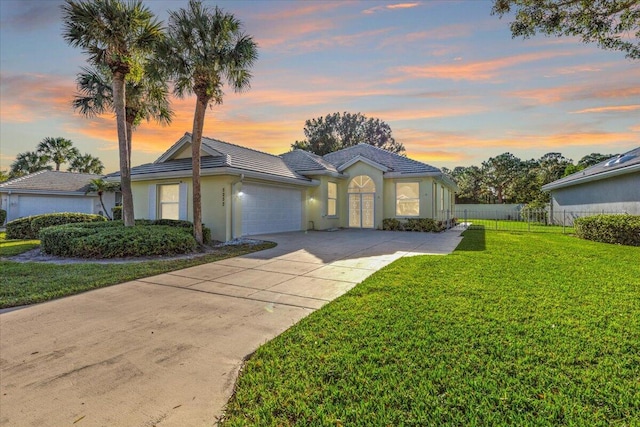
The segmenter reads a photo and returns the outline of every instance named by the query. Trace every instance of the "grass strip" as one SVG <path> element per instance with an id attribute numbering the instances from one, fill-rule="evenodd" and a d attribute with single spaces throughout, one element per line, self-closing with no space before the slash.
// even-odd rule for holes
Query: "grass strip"
<path id="1" fill-rule="evenodd" d="M 258 349 L 244 368 L 226 412 L 223 426 L 448 426 L 477 425 L 508 426 L 639 426 L 640 418 L 640 248 L 595 243 L 560 234 L 468 231 L 458 249 L 452 255 L 403 258 L 378 272 L 340 298 L 307 317 L 280 336 Z"/>

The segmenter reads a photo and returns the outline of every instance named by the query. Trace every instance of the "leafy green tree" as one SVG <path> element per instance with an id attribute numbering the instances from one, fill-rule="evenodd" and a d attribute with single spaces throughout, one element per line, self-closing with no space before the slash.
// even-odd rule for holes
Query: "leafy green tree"
<path id="1" fill-rule="evenodd" d="M 508 15 L 514 12 L 516 16 L 510 26 L 513 37 L 529 38 L 539 32 L 547 35 L 568 36 L 576 36 L 586 43 L 596 42 L 600 48 L 625 52 L 628 59 L 640 59 L 640 2 L 634 0 L 494 0 L 492 13 L 501 16 Z"/>
<path id="2" fill-rule="evenodd" d="M 563 176 L 567 176 L 580 171 L 586 168 L 597 164 L 607 160 L 615 156 L 615 154 L 609 154 L 591 153 L 581 158 L 576 165 L 572 164 L 567 165 L 563 174 Z"/>
<path id="3" fill-rule="evenodd" d="M 20 153 L 16 156 L 16 160 L 11 164 L 10 177 L 14 178 L 37 172 L 43 170 L 52 170 L 52 166 L 48 165 L 50 158 L 46 155 L 41 154 L 35 151 L 29 151 Z"/>
<path id="4" fill-rule="evenodd" d="M 37 153 L 38 153 L 47 157 L 55 164 L 55 170 L 59 171 L 62 163 L 70 163 L 74 157 L 76 157 L 79 153 L 77 149 L 73 145 L 72 141 L 61 137 L 46 137 L 37 145 Z"/>
<path id="5" fill-rule="evenodd" d="M 318 155 L 323 155 L 362 143 L 366 143 L 404 156 L 405 150 L 404 146 L 393 138 L 390 126 L 386 123 L 377 118 L 368 118 L 360 113 L 351 114 L 347 112 L 341 113 L 337 112 L 326 116 L 308 120 L 305 123 L 304 132 L 306 139 L 302 141 L 297 141 L 292 145 L 292 149 L 300 149 L 312 152 Z"/>
<path id="6" fill-rule="evenodd" d="M 196 0 L 190 0 L 187 8 L 169 12 L 169 24 L 167 38 L 160 51 L 160 56 L 169 74 L 173 79 L 175 95 L 181 98 L 186 95 L 195 94 L 196 98 L 192 135 L 193 209 L 194 237 L 198 243 L 203 244 L 201 202 L 200 169 L 201 144 L 205 115 L 207 107 L 223 103 L 223 87 L 225 82 L 237 92 L 241 92 L 250 89 L 251 68 L 257 59 L 257 46 L 253 39 L 242 31 L 242 23 L 233 15 L 218 8 L 211 9 Z"/>
<path id="7" fill-rule="evenodd" d="M 104 165 L 100 159 L 89 154 L 78 154 L 71 162 L 69 169 L 68 168 L 69 172 L 85 173 L 90 174 L 102 174 L 104 170 Z"/>
<path id="8" fill-rule="evenodd" d="M 95 179 L 91 179 L 90 183 L 85 192 L 85 195 L 89 193 L 94 192 L 98 194 L 99 200 L 104 212 L 106 217 L 110 220 L 112 219 L 107 210 L 104 204 L 103 197 L 104 192 L 115 192 L 120 190 L 120 186 L 119 183 L 108 182 L 100 178 Z"/>
<path id="9" fill-rule="evenodd" d="M 0 170 L 0 183 L 9 180 L 11 177 L 9 171 L 4 170 Z"/>
<path id="10" fill-rule="evenodd" d="M 564 172 L 568 165 L 572 165 L 572 160 L 566 158 L 560 153 L 547 153 L 538 160 L 538 172 L 540 184 L 541 186 L 559 179 L 564 176 Z"/>
<path id="11" fill-rule="evenodd" d="M 126 125 L 125 92 L 125 79 L 141 75 L 143 67 L 142 62 L 155 51 L 156 44 L 163 38 L 162 28 L 150 10 L 144 6 L 141 1 L 102 0 L 86 1 L 67 0 L 62 7 L 63 15 L 63 37 L 72 47 L 80 47 L 88 56 L 89 63 L 109 70 L 111 74 L 113 94 L 113 107 L 116 117 L 119 151 L 124 223 L 128 226 L 134 226 L 134 214 L 130 170 L 130 148 L 128 144 Z"/>
<path id="12" fill-rule="evenodd" d="M 512 188 L 517 175 L 521 168 L 521 160 L 512 154 L 507 152 L 495 157 L 490 158 L 486 161 L 482 163 L 483 185 L 486 197 L 495 200 L 496 203 L 506 203 L 513 199 L 513 193 L 508 190 Z"/>
<path id="13" fill-rule="evenodd" d="M 476 166 L 463 167 L 459 166 L 450 171 L 445 170 L 446 168 L 441 169 L 446 173 L 457 183 L 459 190 L 456 196 L 456 203 L 483 203 L 483 179 L 482 170 Z"/>

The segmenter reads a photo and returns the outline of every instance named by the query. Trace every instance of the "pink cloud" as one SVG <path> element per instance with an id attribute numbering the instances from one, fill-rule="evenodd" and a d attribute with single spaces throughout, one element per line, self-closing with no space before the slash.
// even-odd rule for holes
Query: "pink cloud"
<path id="1" fill-rule="evenodd" d="M 362 11 L 363 14 L 372 14 L 380 11 L 389 10 L 397 10 L 408 9 L 420 6 L 420 2 L 409 2 L 405 3 L 400 3 L 384 5 L 380 6 L 376 6 Z"/>

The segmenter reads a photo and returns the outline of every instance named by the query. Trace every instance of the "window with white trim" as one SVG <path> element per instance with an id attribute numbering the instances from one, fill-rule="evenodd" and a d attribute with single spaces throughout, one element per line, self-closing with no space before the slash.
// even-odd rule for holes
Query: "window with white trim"
<path id="1" fill-rule="evenodd" d="M 396 216 L 419 216 L 420 212 L 419 193 L 419 182 L 403 182 L 401 183 L 396 183 Z"/>
<path id="2" fill-rule="evenodd" d="M 178 220 L 180 216 L 180 191 L 179 184 L 164 184 L 158 186 L 158 219 L 167 219 Z"/>
<path id="3" fill-rule="evenodd" d="M 337 184 L 333 182 L 327 182 L 327 216 L 337 216 Z"/>

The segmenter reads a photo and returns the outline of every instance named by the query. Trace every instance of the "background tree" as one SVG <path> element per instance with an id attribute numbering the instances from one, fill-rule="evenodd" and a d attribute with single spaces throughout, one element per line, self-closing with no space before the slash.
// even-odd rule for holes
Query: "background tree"
<path id="1" fill-rule="evenodd" d="M 162 38 L 162 28 L 155 18 L 152 12 L 139 1 L 101 0 L 86 2 L 67 0 L 62 7 L 63 15 L 63 37 L 72 47 L 80 47 L 88 56 L 88 61 L 95 66 L 105 67 L 111 73 L 113 94 L 113 108 L 115 112 L 119 147 L 120 171 L 123 205 L 123 218 L 126 226 L 134 226 L 134 214 L 130 172 L 130 149 L 127 138 L 125 100 L 125 80 L 142 74 L 142 61 L 153 53 L 156 45 Z"/>
<path id="2" fill-rule="evenodd" d="M 99 198 L 100 203 L 102 207 L 106 217 L 110 220 L 112 219 L 107 210 L 104 204 L 103 197 L 104 192 L 115 192 L 120 190 L 120 186 L 119 183 L 108 182 L 103 180 L 101 177 L 96 179 L 92 179 L 84 194 L 87 194 L 93 192 L 97 193 Z"/>
<path id="3" fill-rule="evenodd" d="M 8 180 L 11 178 L 10 175 L 9 171 L 5 170 L 0 170 L 0 183 Z"/>
<path id="4" fill-rule="evenodd" d="M 515 12 L 515 17 L 510 26 L 513 37 L 520 37 L 528 38 L 539 32 L 547 35 L 570 36 L 580 37 L 584 43 L 596 42 L 601 48 L 625 52 L 627 57 L 631 59 L 640 59 L 640 2 L 636 0 L 568 0 L 564 1 L 552 0 L 494 0 L 492 13 L 501 16 Z"/>
<path id="5" fill-rule="evenodd" d="M 61 164 L 66 163 L 70 163 L 72 159 L 79 155 L 78 150 L 73 145 L 72 141 L 61 137 L 46 137 L 37 145 L 37 153 L 47 156 L 55 165 L 55 170 L 59 172 Z"/>
<path id="6" fill-rule="evenodd" d="M 564 172 L 563 176 L 567 176 L 574 173 L 578 172 L 586 168 L 597 164 L 607 160 L 617 155 L 614 154 L 609 154 L 591 153 L 581 158 L 576 165 L 572 164 L 567 165 Z"/>
<path id="7" fill-rule="evenodd" d="M 100 159 L 89 154 L 78 154 L 71 162 L 70 166 L 68 170 L 70 172 L 93 174 L 102 174 L 104 170 L 104 165 Z"/>
<path id="8" fill-rule="evenodd" d="M 521 160 L 512 154 L 507 152 L 495 157 L 490 158 L 486 161 L 482 163 L 483 185 L 486 195 L 494 199 L 496 203 L 506 203 L 513 199 L 513 184 L 519 171 L 521 170 Z"/>
<path id="9" fill-rule="evenodd" d="M 200 166 L 201 144 L 205 115 L 207 107 L 223 103 L 223 86 L 225 82 L 237 92 L 249 89 L 251 76 L 250 70 L 257 58 L 257 46 L 251 37 L 242 32 L 242 23 L 231 14 L 225 12 L 217 7 L 211 9 L 203 5 L 200 1 L 190 0 L 187 8 L 169 13 L 169 23 L 167 39 L 161 50 L 161 58 L 174 81 L 174 93 L 180 98 L 190 94 L 196 94 L 196 105 L 194 115 L 192 135 L 193 207 L 194 237 L 198 243 L 203 244 L 201 203 Z"/>
<path id="10" fill-rule="evenodd" d="M 50 160 L 48 156 L 39 153 L 35 151 L 29 151 L 21 153 L 16 156 L 16 160 L 11 164 L 10 177 L 14 178 L 37 172 L 43 170 L 53 170 L 52 166 L 48 165 Z"/>
<path id="11" fill-rule="evenodd" d="M 308 120 L 305 123 L 304 132 L 306 139 L 302 141 L 297 141 L 292 145 L 292 149 L 300 149 L 312 152 L 321 156 L 335 151 L 362 143 L 366 143 L 404 156 L 405 150 L 404 146 L 393 138 L 390 126 L 386 123 L 377 118 L 368 118 L 360 113 L 353 114 L 345 112 L 341 114 L 337 112 L 326 116 Z"/>

